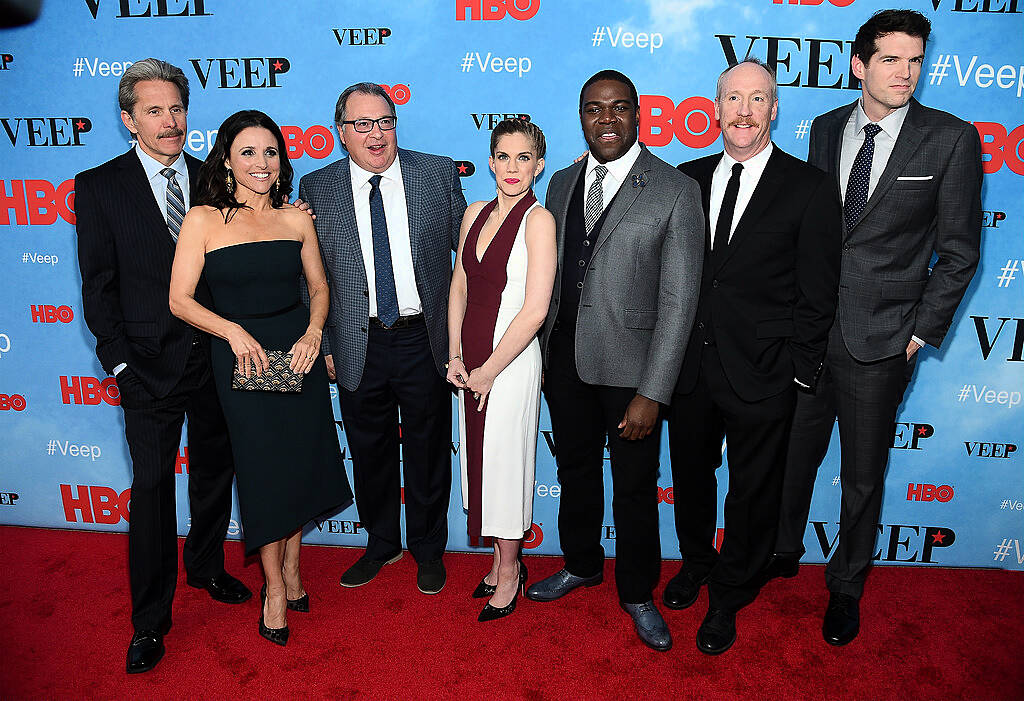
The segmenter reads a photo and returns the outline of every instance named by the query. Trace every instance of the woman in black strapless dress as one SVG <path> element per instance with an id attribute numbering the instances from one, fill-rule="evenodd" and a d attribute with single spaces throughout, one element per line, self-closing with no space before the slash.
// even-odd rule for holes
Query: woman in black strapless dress
<path id="1" fill-rule="evenodd" d="M 339 508 L 352 500 L 334 423 L 325 364 L 319 353 L 329 301 L 328 287 L 311 218 L 306 213 L 283 204 L 291 189 L 292 172 L 279 128 L 266 114 L 245 110 L 229 117 L 221 126 L 213 148 L 200 172 L 196 204 L 184 218 L 177 244 L 170 289 L 171 313 L 213 336 L 212 363 L 215 382 L 227 422 L 236 470 L 239 502 L 247 554 L 259 550 L 265 578 L 259 627 L 260 635 L 283 646 L 288 640 L 286 610 L 309 611 L 309 600 L 298 573 L 302 526 L 316 516 Z M 291 370 L 305 373 L 301 393 L 232 390 L 232 378 L 236 364 L 248 374 L 262 374 L 268 365 L 266 350 L 289 351 Z M 208 310 L 193 298 L 197 284 L 208 284 L 216 307 Z M 299 300 L 303 275 L 310 299 L 308 308 Z"/>

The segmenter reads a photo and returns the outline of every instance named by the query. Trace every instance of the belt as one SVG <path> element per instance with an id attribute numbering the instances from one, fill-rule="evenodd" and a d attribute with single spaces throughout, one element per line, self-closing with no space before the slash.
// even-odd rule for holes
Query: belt
<path id="1" fill-rule="evenodd" d="M 370 324 L 379 328 L 387 330 L 393 330 L 424 322 L 424 315 L 421 313 L 413 315 L 401 316 L 390 326 L 385 325 L 378 317 L 369 317 Z"/>

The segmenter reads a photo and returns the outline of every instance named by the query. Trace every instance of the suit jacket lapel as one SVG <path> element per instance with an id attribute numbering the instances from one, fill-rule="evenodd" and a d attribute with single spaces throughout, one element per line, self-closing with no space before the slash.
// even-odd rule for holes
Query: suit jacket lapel
<path id="1" fill-rule="evenodd" d="M 876 204 L 884 198 L 890 188 L 911 158 L 917 151 L 925 136 L 925 132 L 917 121 L 919 103 L 912 98 L 909 109 L 891 154 L 877 184 L 862 211 L 854 228 L 867 216 Z"/>
<path id="2" fill-rule="evenodd" d="M 711 249 L 710 208 L 710 199 L 713 176 L 714 172 L 721 160 L 721 153 L 719 158 L 709 163 L 709 168 L 699 175 L 697 181 L 701 191 L 702 206 L 705 216 L 704 239 L 704 244 L 705 260 L 707 259 L 707 255 Z"/>
<path id="3" fill-rule="evenodd" d="M 565 232 L 566 225 L 569 214 L 569 209 L 575 188 L 588 162 L 584 159 L 578 163 L 571 166 L 566 189 L 562 201 L 558 203 L 558 208 L 554 215 L 561 226 L 556 226 L 557 259 L 559 272 L 561 271 L 564 254 Z"/>
<path id="4" fill-rule="evenodd" d="M 651 156 L 645 147 L 641 146 L 641 152 L 635 163 L 610 204 L 606 213 L 604 222 L 595 242 L 593 255 L 595 255 L 617 226 L 625 214 L 629 210 L 644 188 L 634 184 L 634 178 L 641 176 L 649 180 L 652 176 L 650 174 L 650 162 Z"/>
<path id="5" fill-rule="evenodd" d="M 398 154 L 406 202 L 411 254 L 415 271 L 419 264 L 421 248 L 421 236 L 424 225 L 423 218 L 424 213 L 423 196 L 425 189 L 422 182 L 422 171 L 415 162 L 415 155 L 403 149 L 399 149 Z"/>
<path id="6" fill-rule="evenodd" d="M 336 204 L 339 210 L 339 227 L 330 232 L 336 231 L 339 237 L 353 247 L 356 252 L 359 265 L 355 266 L 365 278 L 365 267 L 361 264 L 363 260 L 355 212 L 349 158 L 347 157 L 337 162 L 335 178 L 337 199 Z"/>
<path id="7" fill-rule="evenodd" d="M 185 158 L 189 178 L 190 200 L 190 205 L 195 205 L 194 199 L 196 195 L 199 178 L 199 172 L 203 162 L 198 159 L 193 157 L 186 153 Z"/>
<path id="8" fill-rule="evenodd" d="M 784 169 L 780 162 L 778 147 L 775 147 L 743 213 L 736 225 L 729 243 L 723 255 L 719 257 L 716 272 L 731 257 L 737 246 L 742 245 L 760 221 L 764 212 L 772 202 L 784 184 Z"/>
<path id="9" fill-rule="evenodd" d="M 175 242 L 171 236 L 164 214 L 157 202 L 141 162 L 133 150 L 122 155 L 122 174 L 120 186 L 124 191 L 129 200 L 138 202 L 140 215 L 145 219 L 146 229 L 160 236 L 170 251 L 174 250 Z"/>

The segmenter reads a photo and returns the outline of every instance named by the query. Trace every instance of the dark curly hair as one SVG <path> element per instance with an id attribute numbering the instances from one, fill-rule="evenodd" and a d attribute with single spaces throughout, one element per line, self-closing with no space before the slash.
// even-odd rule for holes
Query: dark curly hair
<path id="1" fill-rule="evenodd" d="M 930 34 L 931 26 L 930 21 L 918 11 L 903 9 L 888 9 L 875 12 L 859 29 L 853 42 L 852 53 L 865 63 L 869 63 L 871 58 L 877 51 L 877 39 L 892 33 L 904 33 L 922 40 L 922 44 L 926 44 Z"/>
<path id="2" fill-rule="evenodd" d="M 271 188 L 271 204 L 275 209 L 283 206 L 285 197 L 292 193 L 293 169 L 287 156 L 287 149 L 280 128 L 269 116 L 259 110 L 242 110 L 228 117 L 219 128 L 214 144 L 199 173 L 195 203 L 214 207 L 223 211 L 226 221 L 235 210 L 249 207 L 238 202 L 233 192 L 228 192 L 225 180 L 227 172 L 224 162 L 230 153 L 230 147 L 240 132 L 249 127 L 261 127 L 271 132 L 276 138 L 280 161 L 280 170 L 276 188 Z"/>

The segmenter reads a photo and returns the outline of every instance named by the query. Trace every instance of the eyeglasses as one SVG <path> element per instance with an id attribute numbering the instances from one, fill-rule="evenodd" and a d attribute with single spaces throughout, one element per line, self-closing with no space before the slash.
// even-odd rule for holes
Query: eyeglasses
<path id="1" fill-rule="evenodd" d="M 362 119 L 341 121 L 342 124 L 352 125 L 355 131 L 361 133 L 371 132 L 375 124 L 379 127 L 381 131 L 388 131 L 396 129 L 397 120 L 397 116 L 387 116 L 376 119 Z"/>

